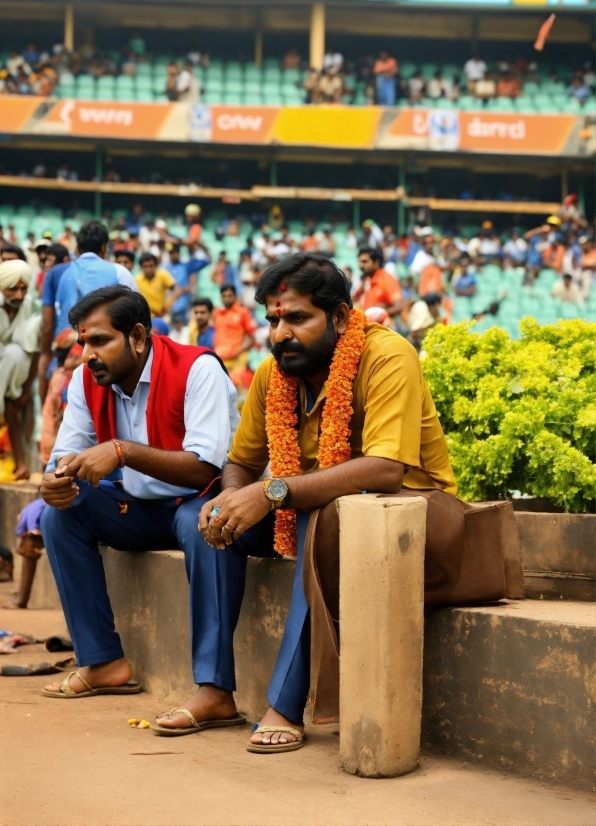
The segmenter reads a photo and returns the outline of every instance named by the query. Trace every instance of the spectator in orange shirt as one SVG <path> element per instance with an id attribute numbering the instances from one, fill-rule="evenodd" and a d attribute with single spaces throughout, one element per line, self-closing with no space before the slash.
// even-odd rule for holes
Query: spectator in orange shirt
<path id="1" fill-rule="evenodd" d="M 424 268 L 420 276 L 418 292 L 421 299 L 427 294 L 434 293 L 444 295 L 445 289 L 442 273 L 442 269 L 435 263 L 431 263 Z"/>
<path id="2" fill-rule="evenodd" d="M 382 268 L 383 260 L 382 250 L 367 248 L 362 248 L 359 252 L 359 264 L 362 276 L 361 285 L 354 295 L 354 299 L 364 311 L 373 307 L 380 307 L 386 310 L 389 316 L 393 317 L 401 313 L 406 307 L 407 303 L 403 298 L 401 287 L 398 281 Z"/>
<path id="3" fill-rule="evenodd" d="M 398 65 L 396 60 L 389 55 L 387 51 L 381 51 L 378 58 L 373 67 L 373 73 L 376 79 L 377 103 L 383 106 L 394 106 L 396 99 L 396 84 L 398 72 Z"/>
<path id="4" fill-rule="evenodd" d="M 514 77 L 509 73 L 505 71 L 502 75 L 497 84 L 497 96 L 502 97 L 517 98 L 521 92 L 521 86 L 519 80 Z"/>
<path id="5" fill-rule="evenodd" d="M 246 367 L 248 360 L 248 352 L 254 343 L 254 336 L 257 326 L 249 310 L 240 303 L 237 296 L 236 288 L 231 284 L 223 284 L 220 290 L 223 308 L 218 309 L 213 313 L 214 341 L 214 350 L 224 362 L 231 375 L 233 371 L 239 371 Z M 235 377 L 231 376 L 233 382 Z"/>
<path id="6" fill-rule="evenodd" d="M 200 222 L 201 210 L 200 206 L 197 204 L 188 204 L 185 209 L 185 219 L 188 225 L 188 234 L 184 243 L 188 246 L 194 245 L 200 241 L 202 230 L 202 226 Z"/>
<path id="7" fill-rule="evenodd" d="M 559 274 L 562 274 L 563 264 L 563 258 L 566 251 L 566 247 L 562 242 L 561 236 L 556 236 L 553 240 L 542 253 L 542 258 L 544 266 L 553 270 Z"/>

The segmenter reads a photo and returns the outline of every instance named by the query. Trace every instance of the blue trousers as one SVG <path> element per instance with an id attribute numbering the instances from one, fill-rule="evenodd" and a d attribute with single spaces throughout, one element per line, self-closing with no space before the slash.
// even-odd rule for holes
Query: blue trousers
<path id="1" fill-rule="evenodd" d="M 193 676 L 197 684 L 211 684 L 230 691 L 235 690 L 233 636 L 243 599 L 247 556 L 271 557 L 276 555 L 273 549 L 273 518 L 270 514 L 224 550 L 213 549 L 204 540 L 198 529 L 198 516 L 202 506 L 212 495 L 187 499 L 145 500 L 131 498 L 114 485 L 102 483 L 98 489 L 81 482 L 86 489 L 73 506 L 63 511 L 50 507 L 44 511 L 41 524 L 43 538 L 55 578 L 79 666 L 93 665 L 121 658 L 124 654 L 114 623 L 98 542 L 122 550 L 138 551 L 180 549 L 184 552 L 186 570 L 190 585 L 190 603 Z M 302 579 L 302 557 L 308 514 L 298 512 L 299 551 L 290 610 L 280 650 L 268 692 L 268 700 L 271 706 L 293 722 L 301 722 L 309 690 L 310 666 L 310 620 Z"/>
<path id="2" fill-rule="evenodd" d="M 394 106 L 396 101 L 396 82 L 395 77 L 387 78 L 378 75 L 376 79 L 377 97 L 377 101 L 379 105 L 388 106 Z"/>

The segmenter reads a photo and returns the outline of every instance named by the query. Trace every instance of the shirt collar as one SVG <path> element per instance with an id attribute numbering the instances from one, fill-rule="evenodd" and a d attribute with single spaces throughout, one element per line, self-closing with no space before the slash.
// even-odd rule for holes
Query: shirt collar
<path id="1" fill-rule="evenodd" d="M 123 399 L 134 398 L 138 391 L 140 383 L 150 384 L 153 359 L 153 348 L 151 348 L 148 358 L 136 388 L 131 397 L 130 397 L 123 391 L 119 385 L 112 385 L 113 390 Z"/>

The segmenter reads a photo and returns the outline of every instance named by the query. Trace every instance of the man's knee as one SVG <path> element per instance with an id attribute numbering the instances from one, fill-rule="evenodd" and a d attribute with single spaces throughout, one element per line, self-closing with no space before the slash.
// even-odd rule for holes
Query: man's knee
<path id="1" fill-rule="evenodd" d="M 177 510 L 174 520 L 174 530 L 179 542 L 180 547 L 185 551 L 200 547 L 204 541 L 198 527 L 199 517 L 200 511 L 207 498 L 196 498 L 183 503 Z"/>
<path id="2" fill-rule="evenodd" d="M 64 516 L 68 514 L 68 510 L 62 511 L 54 507 L 46 506 L 41 516 L 40 524 L 42 535 L 44 539 L 44 543 L 47 543 L 48 538 L 55 536 L 58 531 L 63 531 L 65 521 Z"/>

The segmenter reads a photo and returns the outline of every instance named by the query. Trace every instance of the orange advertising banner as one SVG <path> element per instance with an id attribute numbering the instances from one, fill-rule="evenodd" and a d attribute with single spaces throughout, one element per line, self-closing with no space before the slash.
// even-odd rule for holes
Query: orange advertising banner
<path id="1" fill-rule="evenodd" d="M 46 99 L 41 97 L 21 96 L 0 96 L 0 132 L 5 133 L 17 133 L 23 130 L 27 123 L 32 118 L 40 104 L 45 102 Z"/>
<path id="2" fill-rule="evenodd" d="M 279 112 L 279 107 L 221 106 L 211 106 L 211 130 L 210 134 L 212 142 L 220 142 L 240 144 L 265 144 L 271 142 L 273 135 L 273 127 Z"/>
<path id="3" fill-rule="evenodd" d="M 54 126 L 57 133 L 79 136 L 93 136 L 128 139 L 159 139 L 164 126 L 173 109 L 173 104 L 150 104 L 103 101 L 86 101 L 67 99 L 55 104 L 44 119 L 44 131 L 51 131 Z"/>
<path id="4" fill-rule="evenodd" d="M 376 145 L 380 148 L 416 148 L 429 150 L 487 152 L 521 154 L 570 155 L 585 154 L 588 147 L 579 147 L 582 139 L 579 127 L 579 119 L 575 115 L 565 114 L 559 115 L 491 112 L 486 110 L 466 111 L 414 108 L 405 108 L 394 114 L 387 110 L 380 129 Z"/>

